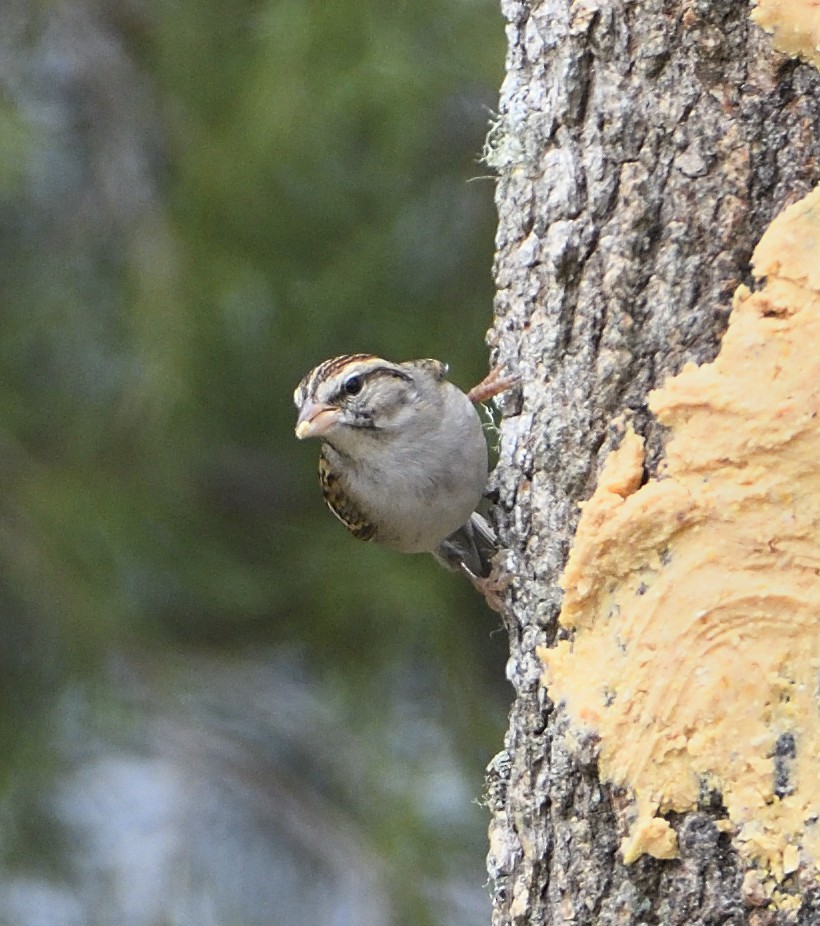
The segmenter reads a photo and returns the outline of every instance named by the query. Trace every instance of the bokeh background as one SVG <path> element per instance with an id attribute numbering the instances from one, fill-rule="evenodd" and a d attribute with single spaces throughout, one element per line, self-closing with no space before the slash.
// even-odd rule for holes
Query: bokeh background
<path id="1" fill-rule="evenodd" d="M 490 920 L 484 868 L 487 814 L 480 805 L 484 766 L 501 745 L 509 693 L 503 680 L 506 645 L 498 620 L 467 583 L 424 557 L 404 557 L 354 541 L 324 509 L 316 479 L 317 446 L 294 441 L 292 390 L 310 366 L 340 352 L 368 350 L 396 359 L 433 355 L 450 362 L 452 378 L 466 388 L 485 375 L 492 292 L 493 184 L 479 158 L 503 68 L 503 31 L 495 0 L 0 0 L 0 923 L 16 926 L 254 926 L 258 924 L 476 924 Z"/>

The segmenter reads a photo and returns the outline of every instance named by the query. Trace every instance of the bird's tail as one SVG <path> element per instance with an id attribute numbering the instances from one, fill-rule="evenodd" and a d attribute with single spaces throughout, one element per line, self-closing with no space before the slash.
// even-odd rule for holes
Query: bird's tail
<path id="1" fill-rule="evenodd" d="M 465 569 L 476 578 L 487 578 L 490 574 L 492 566 L 492 559 L 498 549 L 496 535 L 488 523 L 478 512 L 474 512 L 467 523 L 446 538 L 433 553 L 436 559 L 446 567 L 456 570 Z"/>

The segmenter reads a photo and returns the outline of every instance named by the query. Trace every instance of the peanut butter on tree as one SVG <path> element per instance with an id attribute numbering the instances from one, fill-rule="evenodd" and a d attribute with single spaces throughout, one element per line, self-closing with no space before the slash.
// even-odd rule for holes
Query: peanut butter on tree
<path id="1" fill-rule="evenodd" d="M 694 809 L 705 793 L 719 791 L 729 818 L 722 823 L 739 851 L 757 866 L 777 901 L 776 884 L 799 867 L 820 873 L 820 513 L 820 187 L 777 217 L 754 250 L 754 273 L 766 281 L 756 293 L 741 285 L 735 294 L 730 323 L 715 361 L 698 367 L 691 363 L 650 395 L 649 407 L 669 432 L 662 472 L 642 486 L 643 443 L 630 428 L 606 462 L 593 497 L 586 503 L 562 581 L 565 595 L 560 624 L 572 633 L 553 648 L 539 650 L 551 699 L 564 702 L 575 724 L 600 736 L 600 775 L 634 795 L 634 818 L 621 848 L 627 863 L 646 853 L 663 859 L 676 856 L 675 832 L 661 814 Z"/>

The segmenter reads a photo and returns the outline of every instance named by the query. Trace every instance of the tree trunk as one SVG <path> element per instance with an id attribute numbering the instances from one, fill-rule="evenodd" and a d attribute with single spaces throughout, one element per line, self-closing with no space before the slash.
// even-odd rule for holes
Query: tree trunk
<path id="1" fill-rule="evenodd" d="M 615 558 L 630 542 L 630 525 L 614 526 L 624 505 L 681 484 L 690 500 L 698 494 L 683 477 L 657 481 L 670 463 L 667 425 L 677 437 L 698 412 L 697 382 L 685 408 L 671 393 L 648 396 L 689 361 L 705 365 L 709 376 L 735 375 L 715 363 L 738 286 L 752 286 L 752 252 L 774 216 L 806 195 L 820 175 L 820 80 L 814 67 L 781 54 L 750 17 L 751 5 L 737 2 L 501 0 L 510 44 L 498 120 L 488 139 L 487 160 L 499 174 L 496 319 L 488 340 L 500 364 L 523 375 L 521 404 L 507 398 L 495 487 L 499 498 L 497 514 L 510 580 L 505 596 L 511 641 L 510 677 L 516 696 L 504 749 L 488 768 L 493 924 L 801 924 L 820 923 L 820 893 L 817 889 L 817 759 L 810 754 L 799 784 L 780 781 L 817 740 L 816 677 L 809 712 L 785 733 L 773 723 L 758 766 L 770 761 L 772 787 L 762 801 L 772 814 L 803 788 L 803 829 L 777 830 L 778 849 L 761 848 L 749 834 L 758 821 L 728 798 L 738 790 L 726 769 L 696 764 L 690 773 L 699 790 L 694 801 L 641 774 L 664 767 L 665 758 L 617 771 L 618 747 L 605 732 L 610 700 L 584 714 L 584 663 L 572 664 L 607 594 L 614 600 L 638 573 Z M 670 529 L 659 539 L 636 533 L 652 575 L 634 593 L 649 599 L 677 550 L 678 534 Z M 631 476 L 609 469 L 589 510 L 584 553 L 579 550 L 579 502 L 591 498 L 611 452 L 630 455 Z M 705 544 L 714 526 L 698 500 L 676 513 L 684 540 L 691 524 Z M 752 312 L 742 288 L 735 309 L 753 314 L 754 332 L 793 316 L 785 310 Z M 687 713 L 698 670 L 711 658 L 699 653 L 673 711 Z M 635 694 L 635 722 L 654 743 L 656 717 Z M 816 620 L 804 620 L 802 647 L 818 659 Z M 693 759 L 700 720 L 695 716 L 678 751 Z M 574 543 L 578 559 L 562 580 L 573 615 L 562 614 L 561 577 Z M 743 643 L 721 650 L 722 665 L 742 659 Z M 724 461 L 721 479 L 730 487 L 739 470 Z M 760 276 L 781 265 L 761 254 Z M 733 425 L 717 415 L 714 428 L 731 436 Z M 617 710 L 628 697 L 623 687 L 610 695 Z M 603 684 L 591 656 L 589 686 Z M 807 526 L 816 568 L 816 522 Z M 619 605 L 612 606 L 611 622 L 629 619 Z M 602 586 L 597 606 L 584 582 Z M 742 710 L 729 694 L 724 711 Z M 671 623 L 668 603 L 657 620 Z"/>

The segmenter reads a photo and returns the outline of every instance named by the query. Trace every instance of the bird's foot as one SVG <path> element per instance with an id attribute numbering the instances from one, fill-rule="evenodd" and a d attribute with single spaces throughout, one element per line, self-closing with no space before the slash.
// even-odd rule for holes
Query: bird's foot
<path id="1" fill-rule="evenodd" d="M 510 585 L 513 579 L 512 575 L 504 571 L 496 561 L 493 565 L 490 575 L 484 578 L 475 575 L 462 564 L 462 570 L 467 576 L 477 591 L 481 593 L 489 607 L 506 618 L 511 616 L 510 608 L 504 600 L 503 595 Z"/>
<path id="2" fill-rule="evenodd" d="M 521 377 L 516 374 L 501 376 L 501 367 L 495 366 L 482 381 L 471 389 L 467 394 L 468 399 L 475 404 L 483 403 L 520 383 Z"/>

